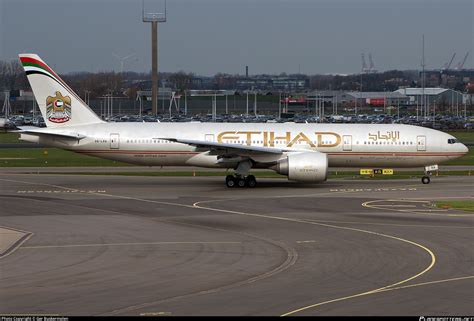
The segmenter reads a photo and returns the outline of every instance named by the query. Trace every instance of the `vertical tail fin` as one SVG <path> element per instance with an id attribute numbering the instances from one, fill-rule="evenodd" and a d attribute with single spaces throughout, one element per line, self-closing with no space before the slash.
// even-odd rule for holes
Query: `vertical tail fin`
<path id="1" fill-rule="evenodd" d="M 20 54 L 19 57 L 22 65 L 25 71 L 38 105 L 47 127 L 61 127 L 77 125 L 82 125 L 103 122 L 77 94 L 36 54 Z"/>

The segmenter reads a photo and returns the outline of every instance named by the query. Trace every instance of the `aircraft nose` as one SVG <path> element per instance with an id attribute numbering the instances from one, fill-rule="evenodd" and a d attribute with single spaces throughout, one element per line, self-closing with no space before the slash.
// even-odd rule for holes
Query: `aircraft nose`
<path id="1" fill-rule="evenodd" d="M 469 150 L 467 146 L 463 144 L 460 145 L 462 145 L 461 148 L 461 153 L 466 154 L 470 151 Z"/>

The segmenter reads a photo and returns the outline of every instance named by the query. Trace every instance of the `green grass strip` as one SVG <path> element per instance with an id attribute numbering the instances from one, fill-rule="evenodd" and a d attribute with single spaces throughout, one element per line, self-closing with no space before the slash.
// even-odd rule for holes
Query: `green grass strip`
<path id="1" fill-rule="evenodd" d="M 438 208 L 449 209 L 454 209 L 466 211 L 470 212 L 474 212 L 474 200 L 449 200 L 447 201 L 439 201 L 435 202 L 435 203 Z"/>

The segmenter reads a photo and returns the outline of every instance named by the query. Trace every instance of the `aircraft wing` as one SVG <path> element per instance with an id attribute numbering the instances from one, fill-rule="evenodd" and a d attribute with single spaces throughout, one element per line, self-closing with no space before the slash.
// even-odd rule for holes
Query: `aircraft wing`
<path id="1" fill-rule="evenodd" d="M 248 156 L 258 154 L 276 155 L 280 155 L 287 151 L 279 148 L 271 147 L 250 146 L 246 145 L 224 143 L 205 141 L 185 139 L 175 138 L 158 138 L 170 141 L 189 145 L 202 148 L 208 148 L 212 152 L 219 155 L 233 155 Z"/>

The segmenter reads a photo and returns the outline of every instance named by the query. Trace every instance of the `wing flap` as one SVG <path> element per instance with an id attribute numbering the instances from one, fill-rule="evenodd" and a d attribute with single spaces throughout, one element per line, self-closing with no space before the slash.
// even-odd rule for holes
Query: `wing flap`
<path id="1" fill-rule="evenodd" d="M 200 148 L 208 148 L 212 152 L 216 152 L 220 155 L 224 154 L 227 155 L 237 155 L 260 154 L 282 154 L 286 151 L 281 149 L 272 147 L 250 146 L 246 145 L 234 144 L 223 143 L 207 141 L 193 140 L 188 139 L 172 138 L 158 138 L 174 142 L 181 143 L 193 146 Z"/>

